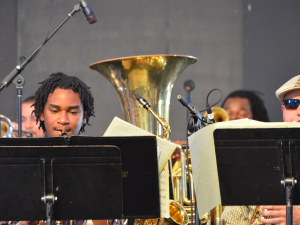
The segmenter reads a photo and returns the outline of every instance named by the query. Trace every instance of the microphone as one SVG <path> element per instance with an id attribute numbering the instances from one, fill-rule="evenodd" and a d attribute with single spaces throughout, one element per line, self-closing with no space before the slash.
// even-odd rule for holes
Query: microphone
<path id="1" fill-rule="evenodd" d="M 211 123 L 216 123 L 216 121 L 214 117 L 214 115 L 212 111 L 210 106 L 208 104 L 207 106 L 207 113 L 208 123 L 213 124 Z"/>
<path id="2" fill-rule="evenodd" d="M 198 120 L 199 120 L 205 124 L 207 122 L 205 117 L 203 117 L 201 113 L 194 107 L 191 107 L 184 97 L 180 95 L 178 95 L 177 98 L 180 103 L 185 107 L 186 107 L 189 112 L 194 116 L 196 116 Z"/>
<path id="3" fill-rule="evenodd" d="M 87 4 L 85 0 L 80 0 L 80 5 L 83 11 L 83 12 L 89 23 L 90 24 L 92 24 L 96 22 L 97 20 L 92 10 L 91 9 Z"/>
<path id="4" fill-rule="evenodd" d="M 191 92 L 195 87 L 195 83 L 191 80 L 186 80 L 184 83 L 184 88 L 186 92 Z"/>

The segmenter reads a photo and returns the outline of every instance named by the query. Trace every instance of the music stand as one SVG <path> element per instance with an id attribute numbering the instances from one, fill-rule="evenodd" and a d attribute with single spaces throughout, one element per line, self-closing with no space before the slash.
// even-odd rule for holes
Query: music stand
<path id="1" fill-rule="evenodd" d="M 47 223 L 56 220 L 79 219 L 104 219 L 109 218 L 122 217 L 123 213 L 122 201 L 121 156 L 120 149 L 114 146 L 27 146 L 1 146 L 0 157 L 0 202 L 0 217 L 4 220 L 8 221 L 15 220 L 27 220 L 31 221 L 38 220 L 44 220 L 47 216 Z"/>
<path id="2" fill-rule="evenodd" d="M 99 137 L 73 136 L 71 137 L 39 138 L 26 139 L 18 138 L 10 139 L 4 138 L 0 140 L 0 191 L 8 196 L 16 196 L 24 202 L 18 205 L 18 201 L 9 202 L 10 197 L 0 196 L 0 202 L 3 197 L 8 205 L 3 203 L 0 207 L 0 218 L 7 220 L 45 220 L 45 203 L 40 200 L 45 196 L 43 186 L 43 163 L 41 159 L 45 157 L 45 167 L 47 194 L 53 190 L 58 199 L 53 206 L 53 220 L 72 219 L 102 219 L 125 218 L 155 218 L 160 216 L 158 172 L 156 137 Z M 94 208 L 95 210 L 89 211 L 93 203 L 78 204 L 66 197 L 62 203 L 62 195 L 72 195 L 69 191 L 73 193 L 76 188 L 93 188 L 89 190 L 80 190 L 90 196 L 77 196 L 76 201 L 88 198 L 100 203 L 105 209 Z M 4 169 L 8 162 L 12 169 L 14 165 L 21 167 L 15 170 Z M 28 191 L 25 199 L 23 193 L 15 191 L 21 188 Z M 92 167 L 93 163 L 105 164 L 100 168 Z M 65 166 L 73 163 L 78 164 L 78 168 Z M 40 194 L 38 200 L 31 200 L 36 193 Z M 10 214 L 3 210 L 6 206 L 10 206 Z M 30 169 L 22 170 L 21 166 L 25 167 L 30 164 Z M 44 209 L 38 211 L 29 209 L 39 207 Z M 75 179 L 80 174 L 82 182 Z M 83 164 L 87 164 L 87 169 L 83 171 Z M 52 173 L 53 177 L 54 189 L 51 185 Z M 79 207 L 76 212 L 70 206 Z M 71 183 L 70 179 L 77 180 L 75 184 Z M 117 168 L 107 168 L 108 164 Z M 93 196 L 97 188 L 98 196 Z M 103 176 L 98 179 L 92 179 L 96 176 Z M 127 206 L 134 206 L 126 211 Z M 106 194 L 107 190 L 114 195 Z M 97 217 L 92 213 L 97 211 Z M 126 168 L 121 175 L 122 168 Z M 99 175 L 99 170 L 104 172 Z M 96 186 L 92 183 L 96 181 Z M 144 202 L 150 198 L 149 202 Z"/>
<path id="3" fill-rule="evenodd" d="M 299 178 L 299 167 L 300 153 L 298 152 L 300 148 L 300 143 L 299 128 L 261 128 L 259 129 L 217 129 L 214 131 L 215 149 L 218 172 L 222 205 L 287 205 L 287 224 L 292 224 L 293 219 L 292 208 L 293 204 L 300 205 L 300 185 L 296 183 Z"/>

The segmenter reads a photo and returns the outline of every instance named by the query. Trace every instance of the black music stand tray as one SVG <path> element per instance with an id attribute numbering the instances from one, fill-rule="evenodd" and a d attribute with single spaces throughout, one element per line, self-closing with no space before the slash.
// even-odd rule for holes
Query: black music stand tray
<path id="1" fill-rule="evenodd" d="M 300 145 L 300 128 L 261 128 L 259 129 L 215 129 L 214 134 L 216 158 L 218 172 L 222 205 L 287 205 L 287 224 L 292 224 L 293 218 L 292 210 L 293 204 L 300 205 L 300 184 L 296 182 L 299 181 Z"/>
<path id="2" fill-rule="evenodd" d="M 12 139 L 0 138 L 0 218 L 5 221 L 36 220 L 45 220 L 47 214 L 47 219 L 60 220 L 105 219 L 124 218 L 123 184 L 124 180 L 123 166 L 121 162 L 123 148 L 128 145 L 128 141 L 123 138 L 111 138 L 111 141 L 106 141 L 110 138 L 72 136 L 74 137 L 38 138 L 16 138 Z M 150 202 L 156 206 L 149 212 L 142 212 L 144 216 L 159 216 L 158 168 L 157 155 L 148 170 L 157 172 L 151 175 L 156 182 L 157 186 L 152 186 L 157 196 Z M 141 147 L 141 143 L 146 143 L 143 149 L 150 150 L 150 156 L 157 153 L 155 137 L 135 137 L 128 140 L 130 144 L 127 148 Z M 133 184 L 137 189 L 141 185 L 140 180 L 135 180 Z M 133 171 L 127 172 L 128 178 Z"/>

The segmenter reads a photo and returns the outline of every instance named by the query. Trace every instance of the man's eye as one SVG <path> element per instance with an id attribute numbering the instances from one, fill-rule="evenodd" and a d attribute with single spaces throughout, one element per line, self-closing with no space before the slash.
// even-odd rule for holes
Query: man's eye
<path id="1" fill-rule="evenodd" d="M 72 111 L 69 113 L 76 115 L 80 112 L 78 111 Z"/>
<path id="2" fill-rule="evenodd" d="M 57 113 L 59 111 L 55 110 L 50 110 L 52 114 L 53 113 Z"/>

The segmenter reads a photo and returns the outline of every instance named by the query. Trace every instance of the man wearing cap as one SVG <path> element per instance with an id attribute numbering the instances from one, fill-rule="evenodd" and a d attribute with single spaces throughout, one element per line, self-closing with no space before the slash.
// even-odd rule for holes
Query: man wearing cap
<path id="1" fill-rule="evenodd" d="M 276 95 L 282 104 L 281 107 L 283 114 L 283 122 L 300 122 L 300 108 L 298 107 L 300 102 L 300 75 L 294 77 L 281 86 L 276 92 Z M 261 206 L 262 209 L 267 209 L 263 213 L 264 216 L 271 216 L 277 218 L 267 219 L 262 219 L 262 223 L 282 224 L 286 224 L 286 206 L 279 206 L 273 205 L 275 206 Z M 300 224 L 300 209 L 294 206 L 293 209 L 293 224 Z"/>
<path id="2" fill-rule="evenodd" d="M 281 104 L 281 108 L 283 113 L 283 122 L 300 122 L 300 107 L 298 107 L 300 103 L 300 75 L 294 77 L 281 86 L 276 92 L 276 97 L 280 100 Z M 251 218 L 253 214 L 255 206 L 230 206 L 225 208 L 222 218 L 224 219 L 227 224 L 240 225 L 248 225 Z M 263 211 L 263 217 L 270 216 L 274 218 L 268 219 L 261 219 L 261 222 L 267 224 L 275 224 L 286 225 L 286 205 L 281 206 L 275 205 L 269 205 L 267 206 L 261 206 L 262 209 L 267 211 Z M 300 211 L 299 206 L 293 206 L 293 225 L 300 225 Z"/>
<path id="3" fill-rule="evenodd" d="M 281 106 L 283 114 L 283 118 L 284 122 L 300 122 L 300 109 L 298 108 L 300 99 L 300 75 L 294 77 L 287 82 L 283 85 L 276 91 L 276 95 L 279 100 L 280 100 L 282 104 Z"/>

